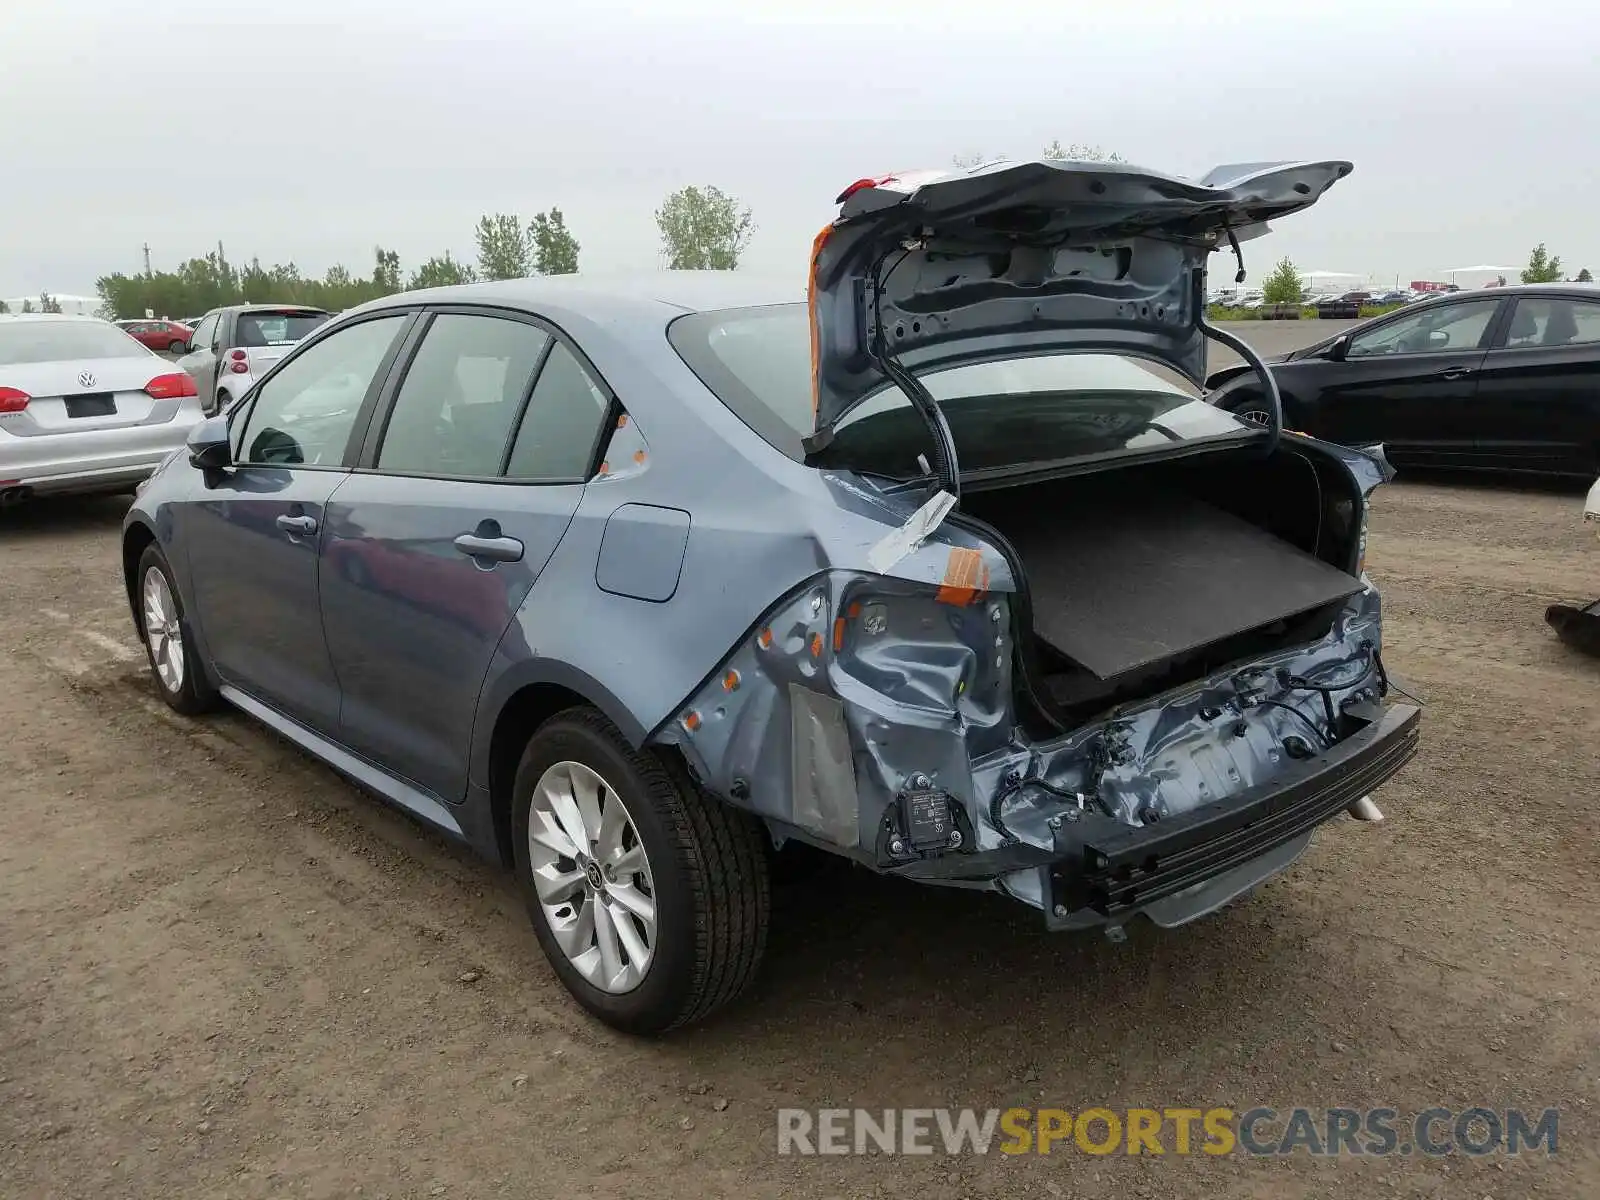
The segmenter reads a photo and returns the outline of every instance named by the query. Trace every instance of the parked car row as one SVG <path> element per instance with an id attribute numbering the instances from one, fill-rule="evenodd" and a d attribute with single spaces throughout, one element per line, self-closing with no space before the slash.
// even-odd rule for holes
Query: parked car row
<path id="1" fill-rule="evenodd" d="M 317 323 L 159 468 L 126 517 L 122 554 L 132 615 L 161 696 L 186 715 L 228 702 L 395 804 L 513 869 L 546 957 L 579 1004 L 617 1027 L 649 1033 L 701 1018 L 746 987 L 764 952 L 772 847 L 797 841 L 920 883 L 995 891 L 1037 910 L 1048 929 L 1110 929 L 1139 916 L 1171 928 L 1205 915 L 1290 866 L 1320 824 L 1343 812 L 1371 819 L 1370 792 L 1400 769 L 1416 749 L 1419 711 L 1388 694 L 1377 594 L 1362 572 L 1367 496 L 1383 475 L 1372 456 L 1255 424 L 1199 397 L 1207 346 L 1190 286 L 1224 229 L 1305 209 L 1351 168 L 1338 161 L 1218 170 L 1197 184 L 1126 167 L 1041 161 L 859 180 L 814 248 L 808 292 L 743 272 L 653 273 L 605 287 L 577 276 L 508 281 L 393 295 Z M 1107 293 L 1097 237 L 1140 264 Z M 1011 253 L 1019 229 L 1064 245 L 1059 255 Z M 1131 351 L 1177 373 L 1179 385 L 1122 356 Z"/>
<path id="2" fill-rule="evenodd" d="M 1540 284 L 1440 294 L 1270 361 L 1281 395 L 1285 425 L 1321 439 L 1354 446 L 1382 443 L 1395 466 L 1529 471 L 1591 477 L 1600 474 L 1600 287 L 1582 284 Z M 1264 390 L 1248 367 L 1232 367 L 1209 377 L 1210 402 L 1258 422 L 1269 420 Z"/>

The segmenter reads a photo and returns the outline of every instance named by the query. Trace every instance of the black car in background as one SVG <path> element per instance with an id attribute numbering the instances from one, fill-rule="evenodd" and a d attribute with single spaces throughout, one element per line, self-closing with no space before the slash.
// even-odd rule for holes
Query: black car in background
<path id="1" fill-rule="evenodd" d="M 1600 473 L 1600 286 L 1579 284 L 1538 284 L 1447 294 L 1374 319 L 1270 362 L 1282 396 L 1285 427 L 1348 446 L 1381 443 L 1396 466 L 1527 471 L 1593 477 Z M 1247 366 L 1219 370 L 1208 379 L 1210 402 L 1243 416 L 1266 415 L 1261 388 Z"/>

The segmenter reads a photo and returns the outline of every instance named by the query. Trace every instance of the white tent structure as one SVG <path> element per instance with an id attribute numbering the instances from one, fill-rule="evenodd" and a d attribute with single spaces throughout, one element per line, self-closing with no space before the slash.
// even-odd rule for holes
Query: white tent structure
<path id="1" fill-rule="evenodd" d="M 1505 275 L 1509 276 L 1520 275 L 1522 268 L 1514 266 L 1501 266 L 1484 264 L 1446 269 L 1446 273 L 1450 276 L 1451 282 L 1455 282 L 1455 276 L 1459 274 L 1466 275 L 1478 275 L 1485 274 L 1497 276 Z"/>
<path id="2" fill-rule="evenodd" d="M 62 313 L 72 315 L 93 315 L 100 307 L 103 301 L 97 296 L 88 296 L 50 292 L 52 299 L 59 303 Z M 25 303 L 29 304 L 35 312 L 39 310 L 40 298 L 37 294 L 28 297 L 4 298 L 4 302 L 10 313 L 20 313 Z"/>

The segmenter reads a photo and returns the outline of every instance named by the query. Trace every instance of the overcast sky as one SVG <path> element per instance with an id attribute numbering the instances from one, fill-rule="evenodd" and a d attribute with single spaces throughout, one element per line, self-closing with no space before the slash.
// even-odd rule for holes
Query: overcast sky
<path id="1" fill-rule="evenodd" d="M 1253 281 L 1282 253 L 1304 268 L 1438 279 L 1446 268 L 1473 263 L 1521 264 L 1542 239 L 1569 269 L 1600 268 L 1600 14 L 1588 0 L 1336 0 L 1173 0 L 950 2 L 943 0 L 658 0 L 657 4 L 532 0 L 282 0 L 234 5 L 146 0 L 0 0 L 0 295 L 91 292 L 99 274 L 138 270 L 146 240 L 156 266 L 171 266 L 223 241 L 230 258 L 369 271 L 374 242 L 397 249 L 407 270 L 434 252 L 473 258 L 472 226 L 480 213 L 561 207 L 581 244 L 584 269 L 658 265 L 653 213 L 664 193 L 687 183 L 715 183 L 752 207 L 757 227 L 745 264 L 796 272 L 839 187 L 862 175 L 947 162 L 956 152 L 1032 156 L 1051 138 L 1100 144 L 1141 165 L 1196 176 L 1218 162 L 1348 157 L 1357 169 L 1311 211 L 1283 220 L 1270 238 L 1247 246 Z M 1228 281 L 1230 265 L 1214 260 L 1213 285 Z"/>

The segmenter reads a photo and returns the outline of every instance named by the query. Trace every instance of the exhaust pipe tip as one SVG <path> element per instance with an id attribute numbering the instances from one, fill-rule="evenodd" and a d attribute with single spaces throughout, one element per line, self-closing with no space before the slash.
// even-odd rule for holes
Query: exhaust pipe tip
<path id="1" fill-rule="evenodd" d="M 1384 816 L 1373 801 L 1370 796 L 1363 796 L 1349 807 L 1347 811 L 1352 818 L 1363 822 L 1378 823 L 1384 820 Z"/>
<path id="2" fill-rule="evenodd" d="M 8 508 L 22 504 L 29 499 L 32 493 L 31 488 L 23 486 L 0 487 L 0 509 Z"/>

